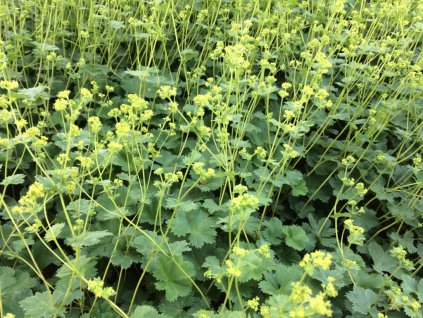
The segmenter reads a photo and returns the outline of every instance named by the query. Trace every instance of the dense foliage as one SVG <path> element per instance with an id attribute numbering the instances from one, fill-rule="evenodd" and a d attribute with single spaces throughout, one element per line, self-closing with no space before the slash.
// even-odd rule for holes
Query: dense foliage
<path id="1" fill-rule="evenodd" d="M 266 0 L 0 0 L 0 317 L 64 317 L 200 317 L 374 317 L 422 317 L 423 288 L 422 267 L 423 165 L 421 156 L 423 144 L 422 52 L 423 2 L 416 0 L 336 0 L 332 1 Z"/>

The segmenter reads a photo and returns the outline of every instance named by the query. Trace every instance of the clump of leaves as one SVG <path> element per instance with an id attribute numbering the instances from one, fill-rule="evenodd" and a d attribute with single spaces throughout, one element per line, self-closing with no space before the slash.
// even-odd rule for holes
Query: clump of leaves
<path id="1" fill-rule="evenodd" d="M 0 316 L 5 317 L 286 317 L 421 317 L 423 297 L 422 262 L 422 104 L 421 41 L 423 6 L 419 1 L 337 1 L 324 3 L 289 1 L 208 1 L 187 0 L 138 2 L 127 0 L 98 3 L 86 0 L 77 3 L 55 0 L 47 6 L 30 0 L 5 1 L 0 17 L 0 260 Z"/>

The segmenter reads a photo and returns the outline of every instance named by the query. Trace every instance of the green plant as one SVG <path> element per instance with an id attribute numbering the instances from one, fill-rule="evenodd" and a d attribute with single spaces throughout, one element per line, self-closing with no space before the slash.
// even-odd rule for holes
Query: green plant
<path id="1" fill-rule="evenodd" d="M 422 271 L 422 132 L 422 61 L 421 50 L 423 5 L 418 1 L 241 1 L 155 0 L 61 1 L 1 0 L 0 99 L 0 316 L 9 317 L 266 317 L 422 317 L 423 288 Z"/>

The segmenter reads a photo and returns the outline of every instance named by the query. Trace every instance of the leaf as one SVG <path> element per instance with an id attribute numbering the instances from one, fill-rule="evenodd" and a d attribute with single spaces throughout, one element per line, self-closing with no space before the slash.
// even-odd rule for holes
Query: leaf
<path id="1" fill-rule="evenodd" d="M 78 199 L 70 202 L 66 207 L 67 210 L 70 211 L 74 211 L 78 213 L 83 213 L 81 214 L 87 215 L 93 208 L 90 206 L 94 206 L 93 202 L 89 200 L 85 199 Z"/>
<path id="2" fill-rule="evenodd" d="M 205 243 L 210 244 L 215 242 L 216 230 L 215 232 L 216 222 L 212 217 L 211 219 L 206 212 L 200 210 L 196 212 L 190 213 L 177 213 L 171 228 L 172 233 L 178 236 L 183 236 L 189 234 L 189 239 L 192 245 L 198 248 L 202 247 Z"/>
<path id="3" fill-rule="evenodd" d="M 19 93 L 23 95 L 27 98 L 34 98 L 43 93 L 44 91 L 44 87 L 42 86 L 36 86 L 38 87 L 18 89 L 18 93 Z"/>
<path id="4" fill-rule="evenodd" d="M 406 294 L 414 292 L 418 290 L 418 285 L 417 280 L 406 274 L 401 275 L 402 282 L 401 284 L 401 288 L 402 288 L 404 293 Z"/>
<path id="5" fill-rule="evenodd" d="M 26 317 L 37 318 L 49 318 L 59 316 L 63 316 L 64 311 L 63 309 L 59 310 L 55 304 L 54 294 L 52 298 L 47 291 L 41 293 L 39 292 L 34 295 L 27 298 L 19 302 L 20 306 L 25 311 Z"/>
<path id="6" fill-rule="evenodd" d="M 83 277 L 87 279 L 94 278 L 97 274 L 96 262 L 93 258 L 85 256 L 81 256 L 76 259 L 72 259 L 67 265 L 63 265 L 57 270 L 56 275 L 57 277 L 62 279 L 72 277 L 76 271 Z"/>
<path id="7" fill-rule="evenodd" d="M 172 261 L 168 258 L 164 256 L 158 256 L 152 274 L 158 281 L 155 285 L 158 290 L 165 291 L 165 296 L 167 301 L 173 301 L 180 297 L 189 295 L 192 289 L 192 284 L 190 280 L 178 266 Z M 191 277 L 195 275 L 195 269 L 192 263 L 187 261 L 179 261 L 179 266 Z"/>
<path id="8" fill-rule="evenodd" d="M 416 216 L 418 215 L 414 209 L 408 204 L 404 204 L 404 203 L 400 205 L 396 204 L 388 203 L 387 206 L 389 210 L 389 211 L 397 220 L 401 220 L 405 222 L 405 223 L 413 226 L 417 221 Z"/>
<path id="9" fill-rule="evenodd" d="M 183 253 L 191 251 L 192 249 L 186 241 L 176 241 L 169 244 L 169 249 L 170 249 L 169 253 L 175 256 L 182 256 Z"/>
<path id="10" fill-rule="evenodd" d="M 284 176 L 278 176 L 274 183 L 277 187 L 279 187 L 283 185 L 289 185 L 292 189 L 292 195 L 295 196 L 301 196 L 307 194 L 308 190 L 308 189 L 304 180 L 304 176 L 303 175 L 300 171 L 296 170 L 290 170 L 292 171 L 287 171 Z"/>
<path id="11" fill-rule="evenodd" d="M 178 202 L 178 200 L 174 198 L 168 198 L 167 200 L 166 198 L 166 203 L 164 206 L 165 208 L 172 209 L 176 208 L 178 211 L 189 212 L 194 210 L 198 208 L 198 204 L 191 200 L 189 200 Z"/>
<path id="12" fill-rule="evenodd" d="M 109 236 L 113 234 L 107 231 L 99 231 L 87 232 L 85 231 L 80 234 L 66 240 L 69 245 L 76 247 L 91 246 L 100 243 L 100 239 Z"/>
<path id="13" fill-rule="evenodd" d="M 52 51 L 59 50 L 59 48 L 57 46 L 45 43 L 41 43 L 36 41 L 31 42 L 31 44 L 32 44 L 42 51 Z"/>
<path id="14" fill-rule="evenodd" d="M 139 235 L 134 238 L 130 243 L 142 257 L 141 262 L 142 265 L 148 262 L 149 258 L 154 258 L 156 254 L 158 245 L 166 245 L 162 243 L 162 237 L 155 232 L 151 231 L 146 231 L 145 235 Z"/>
<path id="15" fill-rule="evenodd" d="M 307 194 L 308 193 L 308 189 L 304 180 L 301 180 L 299 183 L 293 186 L 292 187 L 292 195 L 296 197 L 299 196 L 303 196 Z"/>
<path id="16" fill-rule="evenodd" d="M 263 293 L 271 295 L 285 294 L 289 295 L 291 288 L 291 282 L 301 279 L 302 271 L 297 265 L 289 266 L 279 264 L 275 271 L 275 273 L 267 272 L 264 273 L 265 280 L 260 282 L 259 286 Z"/>
<path id="17" fill-rule="evenodd" d="M 202 207 L 203 207 L 209 211 L 212 214 L 216 212 L 224 210 L 222 209 L 224 208 L 220 205 L 217 205 L 215 201 L 212 199 L 206 199 L 202 205 Z"/>
<path id="18" fill-rule="evenodd" d="M 357 271 L 356 275 L 355 277 L 357 286 L 364 288 L 371 289 L 371 288 L 376 289 L 383 288 L 384 280 L 383 276 L 381 274 L 375 273 L 370 273 L 370 274 L 364 271 Z"/>
<path id="19" fill-rule="evenodd" d="M 45 242 L 49 242 L 53 240 L 58 237 L 60 233 L 65 226 L 65 224 L 63 223 L 59 223 L 55 224 L 48 229 L 44 237 L 44 239 L 47 241 Z"/>
<path id="20" fill-rule="evenodd" d="M 364 314 L 368 314 L 371 308 L 376 302 L 377 298 L 377 294 L 371 290 L 356 286 L 354 286 L 353 291 L 350 291 L 346 296 L 348 299 L 352 304 L 352 306 L 353 310 L 359 313 Z"/>
<path id="21" fill-rule="evenodd" d="M 168 317 L 167 315 L 159 314 L 155 308 L 151 306 L 147 305 L 143 305 L 141 306 L 137 306 L 133 313 L 130 316 L 130 318 L 164 318 Z"/>
<path id="22" fill-rule="evenodd" d="M 418 298 L 421 303 L 423 303 L 423 279 L 420 279 L 418 285 L 417 284 L 417 289 L 416 293 Z"/>
<path id="23" fill-rule="evenodd" d="M 281 220 L 277 218 L 274 217 L 269 220 L 264 221 L 264 224 L 266 228 L 263 233 L 263 237 L 269 242 L 272 244 L 276 245 L 280 243 L 283 235 L 283 226 Z"/>
<path id="24" fill-rule="evenodd" d="M 407 232 L 401 236 L 398 233 L 394 232 L 390 233 L 389 236 L 394 242 L 398 242 L 399 244 L 400 245 L 407 249 L 409 253 L 413 253 L 417 252 L 417 248 L 414 245 L 414 233 L 411 231 Z"/>
<path id="25" fill-rule="evenodd" d="M 251 253 L 239 259 L 238 265 L 241 271 L 241 275 L 238 279 L 239 282 L 246 282 L 252 280 L 259 281 L 262 277 L 264 270 L 267 267 L 263 263 L 266 259 L 262 257 L 255 253 Z"/>
<path id="26" fill-rule="evenodd" d="M 123 269 L 128 269 L 132 264 L 133 263 L 139 261 L 139 256 L 134 254 L 136 253 L 129 251 L 124 251 L 119 249 L 115 249 L 111 255 L 110 260 L 113 265 L 121 267 Z"/>
<path id="27" fill-rule="evenodd" d="M 183 50 L 182 50 L 180 54 L 181 54 L 181 59 L 185 60 L 183 61 L 188 61 L 197 57 L 198 57 L 199 53 L 196 51 L 192 49 L 185 49 Z"/>
<path id="28" fill-rule="evenodd" d="M 283 226 L 282 230 L 286 237 L 285 240 L 285 244 L 293 248 L 298 251 L 300 251 L 304 249 L 309 241 L 309 239 L 305 232 L 300 226 L 292 225 L 290 226 Z"/>
<path id="29" fill-rule="evenodd" d="M 22 174 L 14 174 L 16 175 L 12 175 L 5 178 L 3 180 L 0 184 L 6 186 L 13 184 L 11 185 L 23 184 L 25 180 L 24 179 L 25 176 Z"/>
<path id="30" fill-rule="evenodd" d="M 123 22 L 114 20 L 110 20 L 112 21 L 109 21 L 110 26 L 114 29 L 118 29 L 126 27 L 125 26 L 125 24 Z"/>
<path id="31" fill-rule="evenodd" d="M 369 253 L 372 258 L 374 263 L 373 268 L 379 273 L 384 271 L 387 272 L 391 273 L 395 268 L 397 263 L 395 259 L 392 256 L 385 252 L 385 250 L 377 243 L 373 241 L 368 245 L 368 247 Z"/>
<path id="32" fill-rule="evenodd" d="M 15 272 L 12 268 L 8 267 L 0 267 L 0 289 L 2 293 L 7 293 L 9 287 L 12 287 L 13 289 L 13 284 L 14 286 L 16 280 L 14 277 Z"/>

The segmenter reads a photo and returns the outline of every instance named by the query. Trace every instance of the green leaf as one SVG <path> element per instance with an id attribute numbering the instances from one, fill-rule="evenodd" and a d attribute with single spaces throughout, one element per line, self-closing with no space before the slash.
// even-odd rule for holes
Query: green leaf
<path id="1" fill-rule="evenodd" d="M 87 232 L 85 231 L 80 234 L 66 240 L 69 245 L 76 247 L 90 246 L 98 244 L 102 238 L 112 235 L 113 234 L 107 231 L 99 231 Z"/>
<path id="2" fill-rule="evenodd" d="M 127 252 L 119 249 L 115 249 L 111 255 L 111 256 L 110 260 L 113 265 L 121 267 L 123 269 L 128 269 L 132 264 L 133 263 L 139 261 L 139 256 L 134 254 L 136 253 L 129 251 Z"/>
<path id="3" fill-rule="evenodd" d="M 12 185 L 23 184 L 25 180 L 24 179 L 25 176 L 22 174 L 14 174 L 16 175 L 12 175 L 5 178 L 3 180 L 0 184 L 1 184 L 5 186 Z"/>
<path id="4" fill-rule="evenodd" d="M 189 234 L 189 239 L 192 245 L 198 248 L 202 247 L 205 243 L 210 244 L 215 241 L 216 232 L 215 230 L 216 222 L 213 218 L 209 217 L 207 213 L 201 210 L 193 213 L 185 213 L 179 212 L 177 213 L 171 228 L 171 232 L 178 236 L 183 236 Z"/>
<path id="5" fill-rule="evenodd" d="M 241 275 L 238 279 L 239 282 L 246 282 L 252 280 L 258 281 L 262 278 L 264 270 L 267 267 L 262 263 L 265 259 L 255 253 L 251 253 L 239 259 L 239 267 L 241 271 Z"/>
<path id="6" fill-rule="evenodd" d="M 47 241 L 45 242 L 49 242 L 57 238 L 61 232 L 65 225 L 64 223 L 59 223 L 55 224 L 48 229 L 44 237 L 44 239 Z"/>
<path id="7" fill-rule="evenodd" d="M 18 92 L 23 95 L 27 98 L 34 98 L 43 93 L 44 93 L 44 86 L 36 86 L 38 87 L 18 89 Z"/>
<path id="8" fill-rule="evenodd" d="M 183 253 L 191 251 L 192 249 L 186 241 L 176 241 L 169 244 L 169 253 L 175 256 L 182 256 Z"/>
<path id="9" fill-rule="evenodd" d="M 386 252 L 379 244 L 373 241 L 368 245 L 368 247 L 369 253 L 372 258 L 374 263 L 373 268 L 379 273 L 384 271 L 387 272 L 391 273 L 395 269 L 397 262 L 394 257 L 393 257 L 387 253 Z"/>
<path id="10" fill-rule="evenodd" d="M 260 289 L 265 293 L 271 295 L 285 294 L 289 295 L 291 288 L 291 282 L 295 281 L 300 279 L 302 275 L 302 271 L 299 267 L 295 265 L 291 266 L 287 266 L 282 264 L 279 264 L 275 271 L 275 273 L 267 272 L 264 273 L 265 280 L 261 281 L 259 285 Z"/>
<path id="11" fill-rule="evenodd" d="M 346 296 L 348 299 L 352 304 L 352 306 L 353 310 L 359 313 L 364 314 L 368 314 L 371 308 L 376 302 L 377 298 L 377 294 L 371 290 L 356 286 L 354 286 L 353 291 L 350 291 Z"/>
<path id="12" fill-rule="evenodd" d="M 272 244 L 276 245 L 280 243 L 283 235 L 283 230 L 282 232 L 283 226 L 281 220 L 277 218 L 274 217 L 269 220 L 264 221 L 265 228 L 266 228 L 263 233 L 263 237 L 269 242 Z"/>
<path id="13" fill-rule="evenodd" d="M 15 280 L 14 276 L 15 272 L 12 268 L 8 267 L 0 267 L 0 289 L 2 293 L 7 293 L 9 287 L 13 286 L 15 284 Z"/>
<path id="14" fill-rule="evenodd" d="M 64 309 L 59 310 L 55 303 L 55 295 L 52 296 L 47 292 L 38 293 L 33 296 L 26 298 L 18 303 L 24 311 L 27 317 L 36 318 L 49 318 L 57 316 L 63 316 L 64 312 Z"/>
<path id="15" fill-rule="evenodd" d="M 114 20 L 110 20 L 112 21 L 109 21 L 110 26 L 114 29 L 118 29 L 126 27 L 125 26 L 125 24 L 123 22 Z"/>
<path id="16" fill-rule="evenodd" d="M 286 172 L 284 176 L 279 176 L 274 182 L 274 184 L 278 187 L 282 186 L 283 185 L 289 185 L 292 189 L 292 195 L 295 196 L 299 196 L 307 194 L 308 190 L 308 189 L 304 180 L 304 176 L 303 175 L 300 171 L 296 170 L 291 170 Z"/>
<path id="17" fill-rule="evenodd" d="M 56 272 L 56 276 L 63 279 L 66 278 L 71 277 L 77 272 L 82 276 L 88 279 L 94 278 L 97 274 L 96 262 L 93 258 L 85 256 L 81 256 L 76 259 L 72 259 L 69 264 L 70 268 L 66 265 L 62 265 Z"/>
<path id="18" fill-rule="evenodd" d="M 217 205 L 213 199 L 206 199 L 202 205 L 202 207 L 203 207 L 212 214 L 216 212 L 221 211 L 223 210 L 223 206 L 219 205 Z"/>
<path id="19" fill-rule="evenodd" d="M 400 235 L 395 232 L 390 233 L 389 236 L 394 242 L 398 242 L 399 244 L 400 245 L 407 249 L 409 253 L 413 253 L 417 252 L 417 248 L 414 245 L 414 233 L 411 231 L 409 231 L 402 235 Z"/>
<path id="20" fill-rule="evenodd" d="M 198 208 L 198 204 L 191 200 L 189 200 L 178 202 L 178 200 L 174 198 L 168 198 L 167 200 L 166 198 L 166 203 L 164 206 L 165 208 L 172 209 L 176 208 L 178 211 L 189 212 L 194 210 Z"/>
<path id="21" fill-rule="evenodd" d="M 292 187 L 292 195 L 296 197 L 299 196 L 303 196 L 307 194 L 308 193 L 308 189 L 304 180 L 301 180 L 299 183 L 293 186 Z"/>
<path id="22" fill-rule="evenodd" d="M 158 290 L 165 291 L 165 296 L 168 301 L 175 301 L 178 297 L 187 296 L 191 292 L 192 288 L 192 284 L 190 280 L 187 276 L 183 271 L 184 271 L 192 278 L 195 274 L 195 269 L 192 263 L 187 261 L 181 261 L 179 257 L 178 260 L 179 266 L 176 265 L 173 261 L 168 258 L 164 256 L 158 256 L 156 259 L 155 267 L 152 273 L 153 275 L 158 281 L 155 285 Z M 179 267 L 180 266 L 184 270 L 182 271 Z"/>
<path id="23" fill-rule="evenodd" d="M 296 250 L 300 251 L 304 249 L 309 241 L 309 239 L 305 232 L 300 226 L 292 225 L 290 226 L 283 226 L 282 230 L 286 237 L 285 238 L 285 244 L 295 249 Z"/>
<path id="24" fill-rule="evenodd" d="M 137 306 L 136 308 L 130 317 L 131 318 L 164 318 L 168 317 L 167 315 L 159 314 L 155 308 L 151 306 L 147 305 L 143 305 L 141 306 Z"/>
<path id="25" fill-rule="evenodd" d="M 418 285 L 417 284 L 417 289 L 416 293 L 420 302 L 423 303 L 423 279 L 420 279 Z"/>

